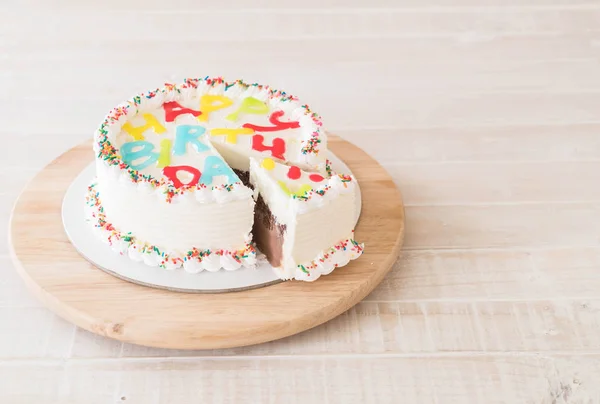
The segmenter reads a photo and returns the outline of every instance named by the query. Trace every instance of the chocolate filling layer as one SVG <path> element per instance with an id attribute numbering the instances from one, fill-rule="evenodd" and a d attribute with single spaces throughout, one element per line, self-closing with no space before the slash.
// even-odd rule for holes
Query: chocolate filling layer
<path id="1" fill-rule="evenodd" d="M 270 264 L 274 267 L 281 267 L 283 256 L 282 246 L 283 248 L 284 234 L 286 230 L 286 226 L 277 223 L 273 215 L 260 194 L 255 206 L 254 221 L 252 232 L 253 232 L 253 239 L 258 249 L 265 254 Z"/>
<path id="2" fill-rule="evenodd" d="M 236 169 L 233 169 L 236 175 L 237 175 L 244 185 L 252 189 L 254 189 L 253 185 L 250 183 L 249 176 L 249 171 L 244 171 Z"/>
<path id="3" fill-rule="evenodd" d="M 279 267 L 282 263 L 283 253 L 282 249 L 283 243 L 283 237 L 286 229 L 286 225 L 281 225 L 277 223 L 275 218 L 261 196 L 259 195 L 255 205 L 254 216 L 254 222 L 252 232 L 254 241 L 258 250 L 264 254 L 269 262 L 274 267 Z M 244 185 L 254 190 L 254 188 L 249 179 L 249 172 L 236 169 L 234 171 Z"/>

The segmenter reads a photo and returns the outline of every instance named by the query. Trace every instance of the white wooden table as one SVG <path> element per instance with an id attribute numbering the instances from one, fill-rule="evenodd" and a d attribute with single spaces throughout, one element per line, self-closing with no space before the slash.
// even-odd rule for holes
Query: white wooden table
<path id="1" fill-rule="evenodd" d="M 214 2 L 197 9 L 193 0 L 100 1 L 92 2 L 22 0 L 11 6 L 2 1 L 0 31 L 0 224 L 0 403 L 210 403 L 327 403 L 472 402 L 600 403 L 600 0 L 305 0 L 297 3 L 272 0 Z M 394 176 L 405 197 L 407 221 L 405 252 L 390 275 L 365 301 L 338 318 L 309 332 L 268 344 L 240 349 L 200 352 L 158 350 L 124 344 L 90 334 L 59 319 L 29 295 L 8 258 L 6 229 L 12 204 L 28 179 L 61 152 L 89 138 L 107 110 L 132 94 L 164 81 L 213 74 L 269 83 L 301 97 L 322 114 L 328 129 L 370 151 Z"/>

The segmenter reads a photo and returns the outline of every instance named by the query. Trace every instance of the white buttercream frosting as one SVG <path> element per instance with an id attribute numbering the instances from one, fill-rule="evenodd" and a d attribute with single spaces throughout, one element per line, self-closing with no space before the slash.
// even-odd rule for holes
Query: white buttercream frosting
<path id="1" fill-rule="evenodd" d="M 298 265 L 295 271 L 293 278 L 297 280 L 310 281 L 315 281 L 322 275 L 328 275 L 337 268 L 345 266 L 352 260 L 356 259 L 361 256 L 365 245 L 354 242 L 353 233 L 351 236 L 328 249 L 319 253 L 312 261 Z"/>

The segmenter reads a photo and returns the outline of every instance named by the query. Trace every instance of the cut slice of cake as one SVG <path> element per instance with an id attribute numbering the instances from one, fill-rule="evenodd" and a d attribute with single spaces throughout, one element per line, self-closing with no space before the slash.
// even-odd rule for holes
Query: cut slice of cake
<path id="1" fill-rule="evenodd" d="M 250 181 L 255 190 L 256 205 L 253 231 L 254 239 L 258 249 L 264 253 L 280 278 L 312 281 L 346 264 L 361 255 L 363 247 L 354 240 L 354 228 L 357 216 L 356 183 L 355 177 L 334 173 L 329 179 L 318 173 L 312 173 L 302 170 L 297 166 L 280 164 L 269 158 L 258 160 L 250 158 Z"/>

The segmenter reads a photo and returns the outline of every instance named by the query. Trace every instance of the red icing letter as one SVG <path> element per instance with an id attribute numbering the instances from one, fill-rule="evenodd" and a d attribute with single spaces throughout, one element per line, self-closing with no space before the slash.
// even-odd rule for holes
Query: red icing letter
<path id="1" fill-rule="evenodd" d="M 192 114 L 195 118 L 202 114 L 200 111 L 196 111 L 182 106 L 176 101 L 170 101 L 172 102 L 167 102 L 162 105 L 165 111 L 165 122 L 173 122 L 177 116 L 184 114 Z"/>
<path id="2" fill-rule="evenodd" d="M 296 166 L 291 166 L 288 171 L 287 175 L 290 179 L 295 180 L 299 179 L 301 176 L 301 170 Z"/>
<path id="3" fill-rule="evenodd" d="M 268 132 L 275 131 L 279 131 L 287 129 L 299 128 L 300 126 L 298 121 L 290 122 L 280 122 L 278 119 L 284 115 L 284 111 L 277 111 L 273 112 L 269 118 L 269 121 L 276 126 L 270 127 L 258 126 L 253 124 L 247 123 L 242 126 L 245 128 L 250 128 L 256 131 Z"/>
<path id="4" fill-rule="evenodd" d="M 272 142 L 272 146 L 264 146 L 264 135 L 257 134 L 252 136 L 252 149 L 260 152 L 270 150 L 272 156 L 279 159 L 284 160 L 285 147 L 285 143 L 284 139 L 280 138 L 274 138 Z"/>
<path id="5" fill-rule="evenodd" d="M 183 165 L 181 166 L 168 166 L 163 169 L 163 173 L 167 178 L 173 182 L 175 188 L 180 188 L 184 186 L 194 186 L 198 183 L 201 176 L 201 172 L 197 169 L 190 166 Z M 177 175 L 179 171 L 186 171 L 194 177 L 187 184 L 183 184 L 179 179 Z"/>
<path id="6" fill-rule="evenodd" d="M 314 182 L 320 182 L 324 180 L 324 179 L 321 175 L 317 174 L 311 174 L 309 177 L 310 180 Z"/>

